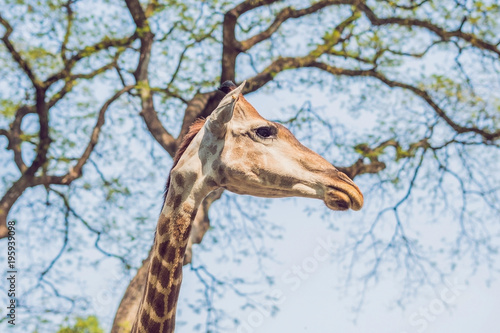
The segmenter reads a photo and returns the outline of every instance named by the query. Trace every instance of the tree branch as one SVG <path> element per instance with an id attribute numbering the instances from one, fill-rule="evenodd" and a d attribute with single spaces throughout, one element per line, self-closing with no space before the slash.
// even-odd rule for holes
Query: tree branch
<path id="1" fill-rule="evenodd" d="M 377 79 L 390 87 L 398 87 L 412 92 L 424 100 L 435 112 L 442 119 L 456 132 L 460 134 L 465 133 L 475 133 L 481 136 L 488 141 L 494 141 L 500 137 L 500 130 L 492 132 L 472 126 L 470 127 L 466 127 L 458 124 L 451 119 L 445 112 L 432 98 L 427 91 L 405 83 L 389 79 L 379 72 L 372 70 L 353 70 L 340 68 L 319 62 L 313 61 L 305 67 L 315 67 L 335 75 L 372 77 Z"/>
<path id="2" fill-rule="evenodd" d="M 399 142 L 394 139 L 387 140 L 379 144 L 374 148 L 369 147 L 367 144 L 360 144 L 355 147 L 355 150 L 363 156 L 357 160 L 354 164 L 348 167 L 337 167 L 338 170 L 344 173 L 352 179 L 353 179 L 357 176 L 364 174 L 374 174 L 378 173 L 386 168 L 386 163 L 379 161 L 379 157 L 387 147 L 393 147 L 396 151 L 396 161 L 405 158 L 410 158 L 414 157 L 418 149 L 422 148 L 426 149 L 430 147 L 428 143 L 428 138 L 425 138 L 414 143 L 410 144 L 407 150 L 403 149 Z M 365 163 L 365 159 L 369 159 L 369 163 Z"/>
<path id="3" fill-rule="evenodd" d="M 121 97 L 123 94 L 128 92 L 134 88 L 135 86 L 129 85 L 116 92 L 113 96 L 104 103 L 99 112 L 96 123 L 91 134 L 89 141 L 86 148 L 74 166 L 70 168 L 66 174 L 62 176 L 58 176 L 42 175 L 34 179 L 33 186 L 44 184 L 43 185 L 55 184 L 60 185 L 68 185 L 81 176 L 83 167 L 86 163 L 98 142 L 102 127 L 105 123 L 105 114 L 111 104 Z"/>
<path id="4" fill-rule="evenodd" d="M 140 39 L 141 43 L 139 61 L 134 74 L 137 86 L 140 92 L 141 103 L 142 109 L 140 114 L 145 122 L 148 129 L 157 142 L 173 157 L 177 148 L 176 142 L 174 138 L 165 128 L 162 124 L 154 107 L 153 98 L 153 93 L 149 85 L 148 70 L 154 36 L 150 29 L 146 14 L 138 0 L 125 0 L 125 1 L 137 28 L 136 32 Z"/>
<path id="5" fill-rule="evenodd" d="M 98 75 L 103 73 L 111 69 L 116 67 L 117 63 L 120 53 L 117 53 L 111 62 L 93 71 L 88 73 L 84 73 L 72 74 L 67 71 L 63 87 L 58 91 L 52 95 L 47 104 L 48 110 L 54 106 L 68 94 L 73 89 L 75 85 L 77 80 L 82 79 L 91 79 Z"/>
<path id="6" fill-rule="evenodd" d="M 31 107 L 26 106 L 22 106 L 16 110 L 15 116 L 13 121 L 10 125 L 10 131 L 7 132 L 7 136 L 9 141 L 8 144 L 7 149 L 13 151 L 14 155 L 14 160 L 17 166 L 21 173 L 25 172 L 27 168 L 23 160 L 22 156 L 21 143 L 22 145 L 21 134 L 22 136 L 21 126 L 24 116 L 31 113 L 35 113 L 35 110 Z"/>
<path id="7" fill-rule="evenodd" d="M 235 81 L 235 72 L 236 58 L 243 49 L 241 43 L 235 38 L 235 30 L 238 18 L 246 12 L 259 7 L 277 2 L 279 0 L 246 0 L 224 14 L 223 27 L 223 46 L 221 78 L 221 83 L 227 80 Z"/>
<path id="8" fill-rule="evenodd" d="M 1 39 L 9 52 L 13 58 L 16 62 L 21 68 L 31 81 L 35 88 L 41 88 L 42 84 L 37 78 L 34 73 L 27 61 L 24 60 L 9 39 L 10 36 L 13 31 L 13 29 L 7 21 L 0 15 L 0 23 L 5 27 L 6 31 L 4 35 Z"/>
<path id="9" fill-rule="evenodd" d="M 38 114 L 39 122 L 39 142 L 37 146 L 37 153 L 31 165 L 27 168 L 25 170 L 19 178 L 7 191 L 0 201 L 0 239 L 7 236 L 6 222 L 8 213 L 15 202 L 17 200 L 27 187 L 29 187 L 37 171 L 47 160 L 47 154 L 51 140 L 49 134 L 49 122 L 48 111 L 46 107 L 45 96 L 45 90 L 37 86 L 36 91 L 36 113 Z"/>
<path id="10" fill-rule="evenodd" d="M 376 26 L 391 25 L 396 25 L 410 27 L 419 27 L 424 28 L 434 33 L 442 39 L 446 41 L 453 37 L 459 38 L 468 42 L 479 49 L 490 51 L 495 53 L 500 57 L 500 50 L 498 46 L 479 38 L 474 34 L 462 32 L 460 28 L 454 31 L 449 31 L 431 22 L 417 19 L 394 17 L 378 18 L 371 8 L 367 6 L 365 0 L 355 0 L 355 6 L 365 14 L 372 24 Z"/>
<path id="11" fill-rule="evenodd" d="M 22 194 L 26 188 L 44 184 L 47 186 L 51 184 L 68 185 L 75 179 L 81 176 L 81 169 L 88 159 L 98 141 L 100 130 L 104 122 L 104 114 L 111 104 L 124 93 L 132 89 L 134 86 L 127 86 L 118 92 L 104 104 L 100 111 L 97 121 L 86 149 L 74 167 L 73 167 L 63 176 L 52 176 L 48 175 L 34 176 L 38 170 L 46 161 L 46 156 L 50 143 L 50 138 L 48 134 L 48 114 L 44 99 L 44 91 L 42 91 L 40 97 L 37 93 L 37 111 L 40 120 L 39 143 L 37 149 L 37 154 L 31 166 L 24 171 L 20 177 L 7 191 L 0 201 L 0 239 L 7 236 L 6 222 L 8 214 L 12 206 Z M 29 109 L 22 109 L 26 111 L 20 111 L 17 113 L 28 113 Z"/>
<path id="12" fill-rule="evenodd" d="M 71 29 L 73 24 L 73 17 L 74 19 L 73 11 L 71 7 L 73 0 L 68 0 L 66 4 L 62 5 L 66 8 L 67 16 L 67 22 L 65 34 L 63 40 L 61 44 L 61 48 L 60 53 L 64 63 L 67 63 L 66 53 L 67 47 L 71 33 Z"/>
<path id="13" fill-rule="evenodd" d="M 48 87 L 59 80 L 63 79 L 71 75 L 71 71 L 75 64 L 82 59 L 90 56 L 104 50 L 114 47 L 124 47 L 130 45 L 137 37 L 136 32 L 132 35 L 127 37 L 116 39 L 112 39 L 106 38 L 96 44 L 84 47 L 83 49 L 79 51 L 71 57 L 65 62 L 65 66 L 62 70 L 55 74 L 51 76 L 44 82 L 44 86 Z"/>
<path id="14" fill-rule="evenodd" d="M 285 70 L 306 67 L 322 55 L 331 51 L 333 47 L 342 41 L 342 34 L 346 28 L 360 17 L 359 12 L 353 12 L 352 15 L 345 19 L 334 28 L 333 28 L 331 33 L 324 34 L 324 43 L 317 45 L 315 49 L 311 51 L 308 55 L 300 57 L 289 57 L 279 58 L 275 60 L 261 72 L 248 80 L 244 90 L 244 93 L 254 92 L 270 81 L 272 81 L 277 74 Z"/>
<path id="15" fill-rule="evenodd" d="M 313 4 L 309 7 L 301 9 L 296 10 L 291 7 L 287 7 L 280 11 L 276 16 L 274 20 L 270 26 L 265 30 L 255 35 L 240 43 L 240 47 L 242 52 L 246 51 L 258 43 L 271 37 L 279 28 L 286 20 L 293 18 L 297 18 L 311 14 L 320 10 L 328 6 L 338 4 L 342 4 L 346 1 L 332 0 L 323 0 Z"/>
<path id="16" fill-rule="evenodd" d="M 389 79 L 381 73 L 373 69 L 367 70 L 356 70 L 337 67 L 324 63 L 315 60 L 316 56 L 313 55 L 314 51 L 308 56 L 280 58 L 276 60 L 259 74 L 247 80 L 247 84 L 244 93 L 255 91 L 273 79 L 279 73 L 285 70 L 307 67 L 312 67 L 317 68 L 334 75 L 339 76 L 362 77 L 370 77 L 375 78 L 392 88 L 397 87 L 410 91 L 425 101 L 435 112 L 438 116 L 442 119 L 455 131 L 460 134 L 467 133 L 474 133 L 479 135 L 487 141 L 493 141 L 500 138 L 500 130 L 493 132 L 472 126 L 468 127 L 460 125 L 453 121 L 447 114 L 433 99 L 427 91 L 405 83 Z"/>

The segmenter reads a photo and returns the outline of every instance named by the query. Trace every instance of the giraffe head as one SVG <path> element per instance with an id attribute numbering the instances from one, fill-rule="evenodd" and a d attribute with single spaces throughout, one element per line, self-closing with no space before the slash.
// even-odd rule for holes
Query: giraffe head
<path id="1" fill-rule="evenodd" d="M 351 179 L 319 155 L 301 144 L 287 128 L 280 124 L 264 119 L 244 97 L 241 93 L 245 83 L 237 87 L 233 84 L 226 82 L 220 89 L 227 94 L 204 123 L 198 123 L 195 127 L 199 132 L 195 139 L 197 143 L 188 147 L 191 152 L 182 165 L 193 165 L 191 158 L 199 159 L 205 184 L 212 188 L 222 187 L 234 193 L 265 197 L 305 197 L 322 199 L 331 210 L 361 209 L 363 202 L 363 195 Z"/>

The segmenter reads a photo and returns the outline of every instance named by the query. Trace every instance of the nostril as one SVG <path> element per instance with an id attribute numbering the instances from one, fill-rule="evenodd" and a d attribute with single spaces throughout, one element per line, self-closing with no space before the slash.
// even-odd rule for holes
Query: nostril
<path id="1" fill-rule="evenodd" d="M 348 203 L 345 201 L 340 200 L 335 202 L 339 209 L 344 210 L 348 210 L 350 208 Z"/>

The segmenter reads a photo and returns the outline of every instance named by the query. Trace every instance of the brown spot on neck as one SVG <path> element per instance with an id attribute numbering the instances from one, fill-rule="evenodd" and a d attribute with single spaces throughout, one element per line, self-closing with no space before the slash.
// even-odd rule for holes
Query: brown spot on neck
<path id="1" fill-rule="evenodd" d="M 184 178 L 182 174 L 178 173 L 177 175 L 176 173 L 175 179 L 176 185 L 181 188 L 182 188 L 186 185 L 185 184 Z"/>
<path id="2" fill-rule="evenodd" d="M 188 240 L 195 211 L 192 204 L 173 192 L 169 194 L 167 205 L 173 209 L 168 209 L 168 215 L 161 215 L 158 222 L 153 251 L 148 274 L 146 286 L 135 324 L 136 329 L 131 332 L 174 332 L 176 307 L 182 280 L 182 268 Z M 172 201 L 180 201 L 172 207 Z"/>

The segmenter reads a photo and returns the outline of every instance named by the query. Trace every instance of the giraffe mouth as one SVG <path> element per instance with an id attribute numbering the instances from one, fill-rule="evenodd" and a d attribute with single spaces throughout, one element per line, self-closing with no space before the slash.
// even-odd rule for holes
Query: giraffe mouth
<path id="1" fill-rule="evenodd" d="M 327 207 L 333 210 L 344 211 L 352 208 L 352 201 L 350 197 L 345 193 L 337 188 L 332 186 L 328 186 L 328 190 L 325 197 L 325 203 Z"/>
<path id="2" fill-rule="evenodd" d="M 325 203 L 330 209 L 335 210 L 343 211 L 351 209 L 356 211 L 361 209 L 363 205 L 363 196 L 361 192 L 351 179 L 341 172 L 337 172 L 339 173 L 335 176 L 335 180 L 333 185 L 327 185 L 326 195 L 324 199 Z"/>

